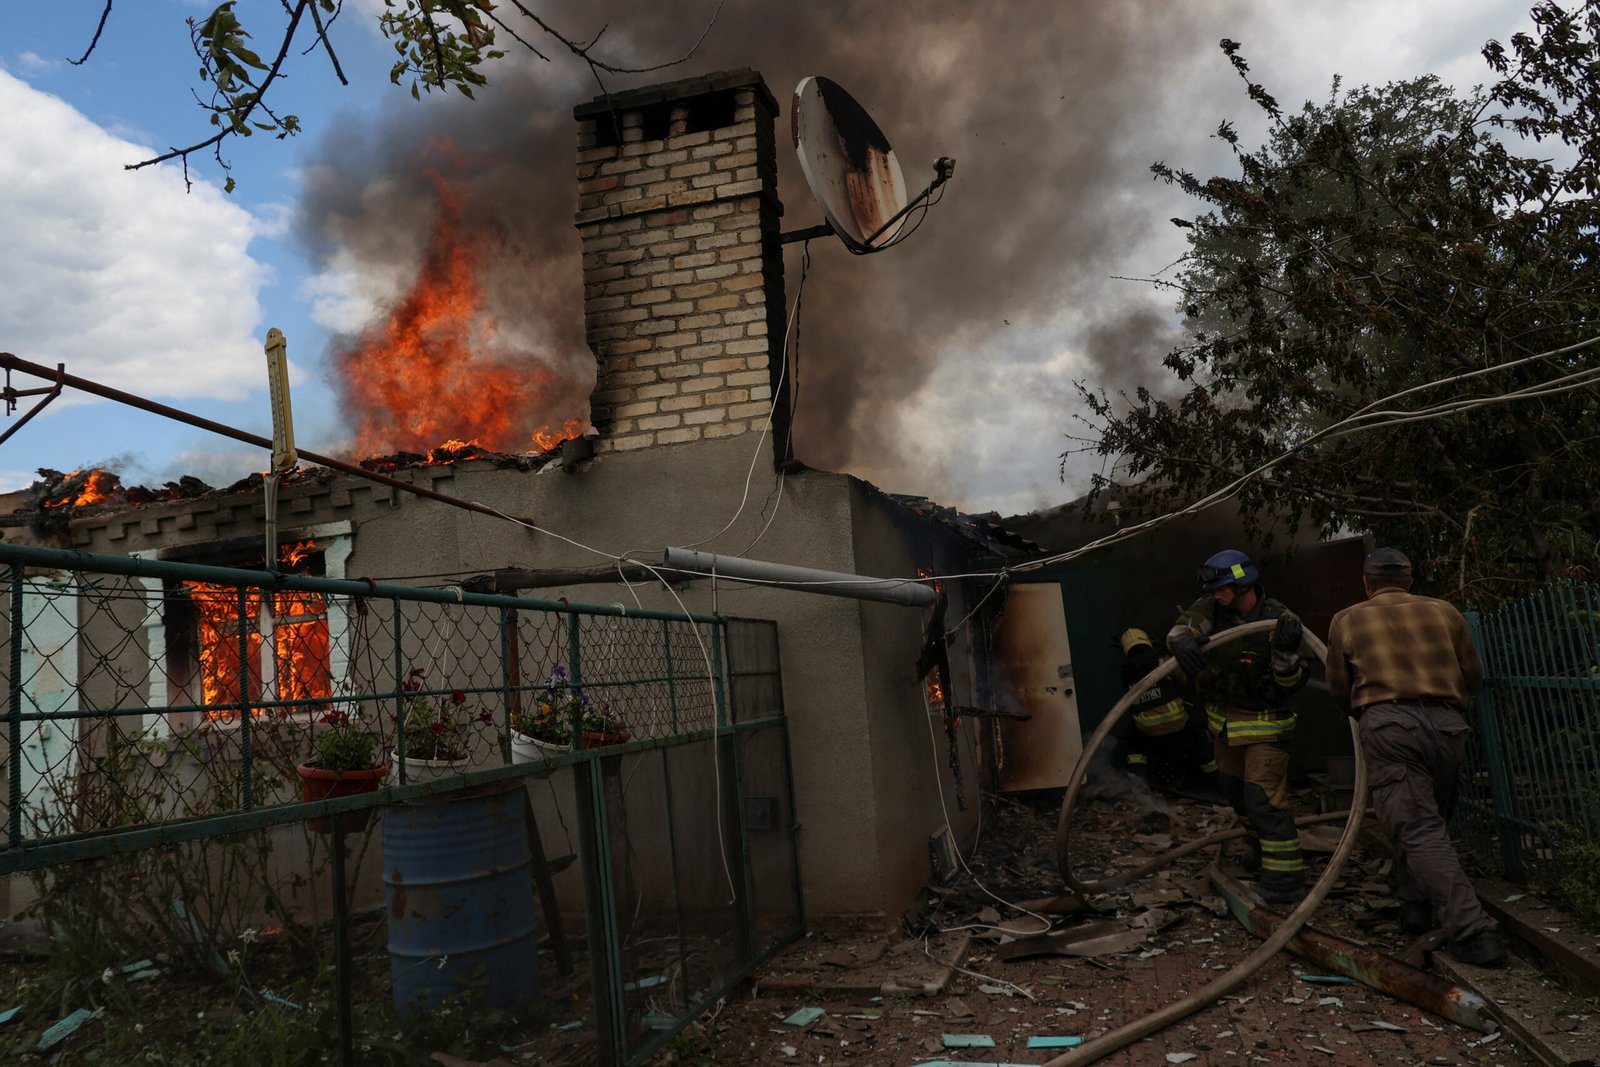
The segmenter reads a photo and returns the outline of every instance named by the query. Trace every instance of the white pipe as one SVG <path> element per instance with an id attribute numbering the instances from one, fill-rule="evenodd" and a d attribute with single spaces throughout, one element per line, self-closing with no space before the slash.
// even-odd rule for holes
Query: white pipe
<path id="1" fill-rule="evenodd" d="M 667 548 L 664 553 L 664 569 L 758 583 L 794 590 L 924 608 L 934 605 L 936 594 L 931 586 L 915 579 L 873 577 L 801 567 L 679 548 Z"/>

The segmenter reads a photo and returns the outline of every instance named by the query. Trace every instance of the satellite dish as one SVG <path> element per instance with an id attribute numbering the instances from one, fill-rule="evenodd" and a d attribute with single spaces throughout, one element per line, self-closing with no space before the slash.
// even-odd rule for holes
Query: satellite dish
<path id="1" fill-rule="evenodd" d="M 832 229 L 853 252 L 872 252 L 891 243 L 903 223 L 908 207 L 902 170 L 886 137 L 863 107 L 839 85 L 823 76 L 804 77 L 795 90 L 791 117 L 794 144 L 807 182 Z"/>

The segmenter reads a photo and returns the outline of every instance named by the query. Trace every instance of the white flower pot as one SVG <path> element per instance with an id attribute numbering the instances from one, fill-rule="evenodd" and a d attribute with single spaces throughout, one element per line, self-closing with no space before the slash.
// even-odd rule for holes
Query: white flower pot
<path id="1" fill-rule="evenodd" d="M 513 730 L 511 734 L 511 742 L 512 760 L 513 764 L 542 762 L 554 756 L 566 753 L 571 750 L 570 744 L 560 744 L 543 741 Z"/>
<path id="2" fill-rule="evenodd" d="M 455 777 L 471 769 L 470 761 L 466 759 L 456 760 L 431 760 L 408 757 L 404 759 L 406 784 Z M 396 755 L 388 780 L 390 784 L 400 784 L 399 759 Z"/>

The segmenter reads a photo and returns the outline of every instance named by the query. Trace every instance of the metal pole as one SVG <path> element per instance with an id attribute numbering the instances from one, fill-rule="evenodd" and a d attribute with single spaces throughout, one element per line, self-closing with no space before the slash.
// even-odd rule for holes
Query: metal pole
<path id="1" fill-rule="evenodd" d="M 663 566 L 675 570 L 760 583 L 778 587 L 842 597 L 883 602 L 921 608 L 933 606 L 936 596 L 933 588 L 917 578 L 881 578 L 801 567 L 679 548 L 666 548 Z"/>
<path id="2" fill-rule="evenodd" d="M 10 659 L 9 700 L 8 716 L 10 721 L 9 739 L 10 847 L 16 847 L 22 842 L 22 769 L 21 743 L 23 692 L 22 667 L 24 632 L 24 572 L 22 566 L 14 566 L 8 570 L 11 578 Z"/>
<path id="3" fill-rule="evenodd" d="M 23 360 L 10 353 L 0 352 L 0 368 L 18 370 L 46 378 L 57 378 L 62 384 L 271 451 L 275 447 L 269 439 L 76 376 L 64 374 L 58 375 L 41 365 Z M 303 449 L 297 449 L 298 456 L 312 463 L 453 506 L 498 518 L 507 518 L 505 514 L 489 507 L 444 494 Z"/>
<path id="4" fill-rule="evenodd" d="M 344 816 L 336 813 L 332 817 L 332 874 L 334 901 L 336 1003 L 339 1047 L 339 1063 L 347 1067 L 354 1062 L 353 1043 L 352 997 L 350 969 L 349 922 L 345 864 L 346 850 Z"/>

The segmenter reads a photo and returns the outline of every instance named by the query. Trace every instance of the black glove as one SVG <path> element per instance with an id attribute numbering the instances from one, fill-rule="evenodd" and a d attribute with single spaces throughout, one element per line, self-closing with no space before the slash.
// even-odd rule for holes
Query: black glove
<path id="1" fill-rule="evenodd" d="M 1205 670 L 1207 662 L 1200 646 L 1200 639 L 1191 632 L 1185 632 L 1169 639 L 1168 646 L 1179 666 L 1192 682 Z"/>
<path id="2" fill-rule="evenodd" d="M 1292 615 L 1282 615 L 1277 618 L 1275 627 L 1272 632 L 1271 645 L 1274 650 L 1284 652 L 1297 651 L 1302 643 L 1303 627 L 1300 621 Z"/>

